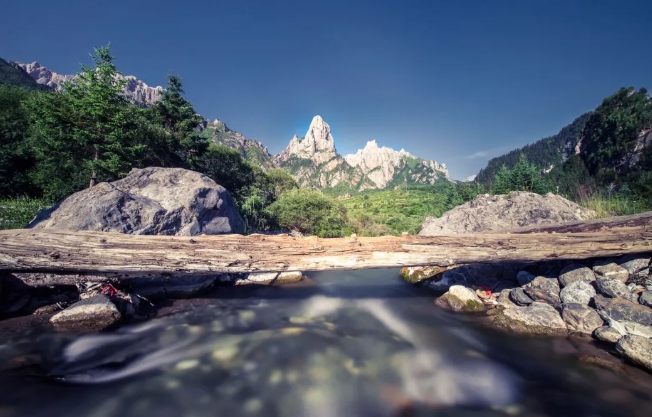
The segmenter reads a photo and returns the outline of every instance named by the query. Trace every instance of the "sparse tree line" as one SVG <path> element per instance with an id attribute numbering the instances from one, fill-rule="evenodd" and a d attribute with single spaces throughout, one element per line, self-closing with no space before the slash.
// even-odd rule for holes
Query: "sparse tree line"
<path id="1" fill-rule="evenodd" d="M 603 190 L 609 196 L 639 203 L 629 211 L 647 209 L 652 201 L 652 146 L 646 147 L 634 165 L 617 165 L 631 154 L 640 131 L 652 125 L 650 100 L 645 90 L 623 89 L 603 102 L 594 112 L 583 115 L 557 135 L 491 161 L 475 182 L 457 184 L 445 182 L 431 186 L 403 186 L 377 194 L 363 193 L 343 201 L 316 190 L 301 189 L 287 171 L 275 169 L 264 172 L 259 166 L 244 159 L 236 150 L 217 144 L 197 130 L 202 120 L 185 96 L 179 76 L 168 75 L 168 84 L 160 100 L 146 107 L 136 105 L 122 95 L 125 80 L 120 77 L 107 46 L 95 49 L 93 56 L 94 67 L 83 66 L 74 81 L 64 83 L 61 93 L 0 84 L 0 199 L 16 210 L 14 223 L 6 221 L 7 214 L 0 211 L 1 228 L 22 227 L 39 207 L 62 199 L 77 191 L 102 181 L 112 181 L 123 177 L 133 168 L 152 166 L 185 168 L 203 173 L 230 191 L 250 231 L 277 228 L 291 229 L 324 237 L 336 237 L 355 233 L 366 235 L 416 233 L 426 215 L 436 216 L 483 193 L 502 194 L 517 190 L 539 193 L 555 192 L 577 200 L 589 199 Z M 572 155 L 562 164 L 559 148 L 561 143 L 576 143 L 581 136 L 583 153 Z M 541 172 L 551 160 L 557 164 L 548 174 Z"/>

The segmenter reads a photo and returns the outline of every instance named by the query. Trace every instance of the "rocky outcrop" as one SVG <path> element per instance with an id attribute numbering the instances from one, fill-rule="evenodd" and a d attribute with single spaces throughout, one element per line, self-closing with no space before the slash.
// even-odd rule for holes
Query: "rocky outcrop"
<path id="1" fill-rule="evenodd" d="M 256 140 L 249 139 L 240 133 L 232 130 L 224 123 L 217 119 L 210 121 L 205 119 L 198 128 L 203 134 L 217 144 L 229 147 L 238 151 L 243 158 L 258 165 L 264 170 L 268 170 L 274 167 L 274 163 L 271 155 L 266 147 Z"/>
<path id="2" fill-rule="evenodd" d="M 505 230 L 534 225 L 542 225 L 562 223 L 571 221 L 591 219 L 597 215 L 592 211 L 584 208 L 560 196 L 549 193 L 545 196 L 528 192 L 513 192 L 508 195 L 480 195 L 473 200 L 444 213 L 440 218 L 428 217 L 424 222 L 419 234 L 428 236 L 447 233 L 487 232 Z"/>
<path id="3" fill-rule="evenodd" d="M 134 234 L 186 235 L 243 233 L 244 224 L 228 191 L 209 178 L 199 173 L 179 168 L 153 168 L 134 169 L 123 179 L 110 183 L 102 183 L 74 194 L 52 208 L 40 213 L 27 228 L 61 228 L 65 229 L 110 231 Z"/>
<path id="4" fill-rule="evenodd" d="M 13 65 L 22 69 L 34 79 L 38 84 L 46 86 L 57 91 L 61 89 L 62 85 L 65 81 L 73 81 L 76 75 L 64 75 L 54 72 L 37 62 L 33 62 L 28 64 L 17 62 L 12 62 Z M 150 87 L 142 81 L 133 76 L 126 76 L 120 75 L 120 78 L 124 79 L 126 83 L 124 89 L 125 96 L 137 103 L 146 104 L 151 104 L 160 99 L 164 90 L 162 86 Z"/>
<path id="5" fill-rule="evenodd" d="M 353 167 L 337 153 L 330 127 L 320 116 L 315 116 L 312 121 L 304 138 L 300 138 L 295 135 L 290 142 L 285 150 L 275 157 L 274 162 L 277 166 L 288 170 L 301 186 L 305 186 L 323 189 L 336 187 L 360 190 L 370 189 L 375 187 L 374 183 L 366 177 L 359 168 Z"/>
<path id="6" fill-rule="evenodd" d="M 377 188 L 384 188 L 391 182 L 397 179 L 402 183 L 433 184 L 439 179 L 448 179 L 448 171 L 445 164 L 440 164 L 435 161 L 428 161 L 418 158 L 402 149 L 398 152 L 388 147 L 378 147 L 376 140 L 368 141 L 366 146 L 355 154 L 346 155 L 344 159 L 352 166 L 357 167 L 374 182 Z"/>

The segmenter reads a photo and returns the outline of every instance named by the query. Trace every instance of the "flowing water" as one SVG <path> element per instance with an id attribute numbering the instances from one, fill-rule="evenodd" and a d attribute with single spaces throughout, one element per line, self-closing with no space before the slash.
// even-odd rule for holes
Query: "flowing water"
<path id="1" fill-rule="evenodd" d="M 89 416 L 98 417 L 121 416 L 191 417 L 210 416 L 514 416 L 652 416 L 652 375 L 619 362 L 587 340 L 523 337 L 496 331 L 465 317 L 442 312 L 433 306 L 433 296 L 400 280 L 396 269 L 349 272 L 313 273 L 307 283 L 286 287 L 245 287 L 223 288 L 212 296 L 180 303 L 156 319 L 93 335 L 58 334 L 44 326 L 16 332 L 0 341 L 0 416 Z"/>

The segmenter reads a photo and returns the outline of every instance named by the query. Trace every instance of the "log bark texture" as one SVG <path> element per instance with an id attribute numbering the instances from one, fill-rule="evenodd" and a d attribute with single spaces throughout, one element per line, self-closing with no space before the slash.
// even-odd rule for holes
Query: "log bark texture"
<path id="1" fill-rule="evenodd" d="M 582 223 L 547 232 L 457 234 L 432 236 L 371 237 L 322 239 L 316 238 L 295 238 L 285 235 L 228 235 L 187 237 L 130 235 L 114 233 L 49 229 L 23 229 L 0 231 L 0 271 L 96 275 L 126 279 L 133 277 L 202 275 L 206 274 L 275 271 L 351 270 L 355 269 L 431 265 L 446 266 L 456 264 L 511 261 L 538 261 L 556 259 L 580 259 L 592 257 L 615 256 L 630 253 L 652 252 L 652 214 L 647 212 L 645 216 L 630 216 Z"/>

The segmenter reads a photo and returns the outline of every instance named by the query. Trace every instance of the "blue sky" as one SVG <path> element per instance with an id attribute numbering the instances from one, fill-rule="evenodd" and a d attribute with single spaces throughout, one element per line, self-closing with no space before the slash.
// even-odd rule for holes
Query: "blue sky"
<path id="1" fill-rule="evenodd" d="M 447 1 L 383 0 L 303 0 L 159 1 L 34 0 L 27 2 L 12 1 L 2 6 L 4 17 L 0 30 L 0 58 L 25 62 L 37 61 L 59 73 L 75 73 L 81 62 L 88 63 L 92 48 L 110 42 L 120 72 L 138 77 L 150 85 L 164 85 L 168 72 L 182 76 L 187 96 L 202 116 L 222 119 L 229 127 L 264 143 L 274 154 L 283 149 L 294 133 L 303 136 L 313 116 L 319 114 L 331 125 L 338 150 L 344 154 L 354 152 L 370 140 L 447 164 L 456 180 L 477 172 L 489 158 L 553 134 L 622 86 L 652 87 L 652 47 L 650 29 L 652 1 L 554 0 L 451 0 Z"/>

